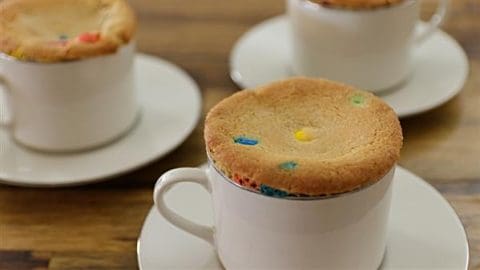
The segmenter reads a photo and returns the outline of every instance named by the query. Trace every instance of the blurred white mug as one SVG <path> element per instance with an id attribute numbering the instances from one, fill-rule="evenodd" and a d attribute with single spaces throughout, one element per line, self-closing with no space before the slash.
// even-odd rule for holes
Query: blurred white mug
<path id="1" fill-rule="evenodd" d="M 6 90 L 7 104 L 0 104 L 11 108 L 11 119 L 6 123 L 5 117 L 0 117 L 0 128 L 7 128 L 11 133 L 14 140 L 25 146 L 41 151 L 56 152 L 77 151 L 99 146 L 115 139 L 128 131 L 135 121 L 138 109 L 134 91 L 133 64 L 133 58 L 135 54 L 135 46 L 133 42 L 112 54 L 68 62 L 44 63 L 21 61 L 5 54 L 0 54 L 0 91 Z M 0 108 L 0 112 L 6 113 L 6 108 Z"/>
<path id="2" fill-rule="evenodd" d="M 350 84 L 360 88 L 376 92 L 391 88 L 406 80 L 411 70 L 412 49 L 427 39 L 439 26 L 447 13 L 450 0 L 439 0 L 439 5 L 426 30 L 420 33 L 416 32 L 415 27 L 419 21 L 420 0 L 405 0 L 398 4 L 370 9 L 347 9 L 327 7 L 304 0 L 287 0 L 287 8 L 291 23 L 292 31 L 293 51 L 292 66 L 294 74 L 315 77 L 322 77 Z"/>

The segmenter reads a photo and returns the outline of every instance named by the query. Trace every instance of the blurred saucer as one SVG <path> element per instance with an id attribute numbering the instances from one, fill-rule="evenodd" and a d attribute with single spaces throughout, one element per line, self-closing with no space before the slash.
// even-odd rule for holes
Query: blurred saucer
<path id="1" fill-rule="evenodd" d="M 137 93 L 141 110 L 141 116 L 134 129 L 124 137 L 106 146 L 89 151 L 69 154 L 48 154 L 29 150 L 14 143 L 8 131 L 0 126 L 0 183 L 23 186 L 44 187 L 53 187 L 85 184 L 121 174 L 137 168 L 165 155 L 181 144 L 193 130 L 198 122 L 201 112 L 201 95 L 198 87 L 191 77 L 175 65 L 155 57 L 139 54 L 135 60 L 135 70 Z"/>
<path id="2" fill-rule="evenodd" d="M 439 106 L 445 103 L 461 91 L 467 77 L 469 69 L 468 60 L 463 50 L 455 40 L 443 31 L 439 30 L 420 46 L 416 47 L 414 53 L 413 73 L 408 81 L 394 89 L 379 94 L 397 113 L 400 118 L 424 112 Z M 273 81 L 293 76 L 290 70 L 290 30 L 287 16 L 278 16 L 261 23 L 247 32 L 240 38 L 232 51 L 230 59 L 230 74 L 233 81 L 241 88 L 252 88 Z M 426 23 L 419 23 L 417 28 L 421 29 L 425 27 Z"/>
<path id="3" fill-rule="evenodd" d="M 419 177 L 398 166 L 393 184 L 393 195 L 387 243 L 387 251 L 382 265 L 379 270 L 408 269 L 436 270 L 440 269 L 459 270 L 466 270 L 468 266 L 469 254 L 469 248 L 465 232 L 461 222 L 453 209 L 440 193 Z M 137 253 L 140 270 L 167 269 L 223 269 L 214 250 L 208 243 L 174 227 L 158 214 L 157 208 L 152 208 L 145 221 L 137 245 Z M 172 189 L 166 196 L 167 203 L 171 206 L 173 210 L 196 222 L 211 225 L 213 217 L 209 195 L 203 188 L 195 184 L 186 183 Z"/>

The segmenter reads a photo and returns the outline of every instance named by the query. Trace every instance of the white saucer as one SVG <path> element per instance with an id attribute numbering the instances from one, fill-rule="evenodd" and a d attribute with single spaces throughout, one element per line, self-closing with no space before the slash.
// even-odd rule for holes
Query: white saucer
<path id="1" fill-rule="evenodd" d="M 456 41 L 443 31 L 438 31 L 423 44 L 415 49 L 414 56 L 414 69 L 411 78 L 404 84 L 380 95 L 385 101 L 391 105 L 400 117 L 404 117 L 420 113 L 442 105 L 460 92 L 468 75 L 469 65 L 464 51 Z M 286 78 L 292 76 L 290 69 L 290 31 L 287 16 L 280 16 L 268 20 L 254 27 L 240 38 L 232 51 L 230 59 L 230 73 L 234 82 L 242 88 L 252 88 L 273 81 Z M 418 25 L 420 29 L 425 27 L 425 22 Z"/>
<path id="2" fill-rule="evenodd" d="M 197 86 L 190 76 L 176 66 L 161 59 L 152 56 L 138 55 L 135 61 L 135 73 L 137 85 L 137 93 L 141 109 L 140 121 L 134 129 L 122 139 L 96 150 L 72 154 L 47 154 L 31 151 L 15 144 L 10 137 L 8 131 L 0 127 L 0 182 L 13 185 L 44 187 L 78 185 L 113 176 L 135 169 L 166 154 L 182 143 L 195 127 L 201 114 L 201 96 Z"/>
<path id="3" fill-rule="evenodd" d="M 420 178 L 398 166 L 394 182 L 393 198 L 386 257 L 383 263 L 382 270 L 399 269 L 409 269 L 436 270 L 440 269 L 459 270 L 465 270 L 468 266 L 469 249 L 465 232 L 458 217 L 450 205 L 435 189 Z M 141 270 L 168 269 L 222 269 L 214 250 L 209 244 L 174 227 L 159 215 L 156 209 L 152 208 L 146 219 L 137 244 L 138 263 Z M 174 210 L 195 221 L 205 224 L 212 224 L 212 212 L 209 196 L 200 186 L 193 184 L 183 184 L 167 193 L 167 202 Z"/>

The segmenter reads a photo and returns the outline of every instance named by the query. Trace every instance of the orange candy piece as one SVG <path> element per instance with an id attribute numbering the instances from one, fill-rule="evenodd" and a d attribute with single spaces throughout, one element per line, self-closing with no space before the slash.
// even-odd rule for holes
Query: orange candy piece
<path id="1" fill-rule="evenodd" d="M 89 43 L 94 43 L 100 40 L 100 32 L 88 33 L 89 32 L 81 34 L 78 36 L 78 40 L 82 42 Z"/>

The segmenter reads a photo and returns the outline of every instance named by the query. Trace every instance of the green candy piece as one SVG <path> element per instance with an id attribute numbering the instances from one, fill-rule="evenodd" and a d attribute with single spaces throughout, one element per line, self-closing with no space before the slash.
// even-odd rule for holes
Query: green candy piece
<path id="1" fill-rule="evenodd" d="M 365 104 L 365 98 L 361 95 L 355 95 L 351 97 L 351 101 L 353 105 L 357 106 L 361 106 Z"/>

